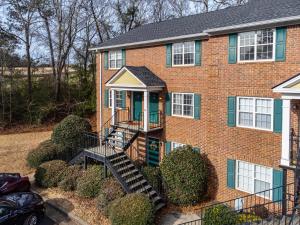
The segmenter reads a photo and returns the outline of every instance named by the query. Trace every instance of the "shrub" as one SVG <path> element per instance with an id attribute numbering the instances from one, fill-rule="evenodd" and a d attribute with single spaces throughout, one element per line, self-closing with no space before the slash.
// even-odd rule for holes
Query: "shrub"
<path id="1" fill-rule="evenodd" d="M 265 219 L 269 217 L 269 212 L 267 208 L 265 206 L 261 205 L 257 204 L 259 205 L 256 205 L 252 208 L 251 213 L 261 218 Z"/>
<path id="2" fill-rule="evenodd" d="M 109 218 L 111 221 L 112 225 L 152 225 L 154 216 L 153 207 L 151 203 L 147 197 L 143 194 L 129 194 L 122 198 L 118 199 L 113 202 L 109 208 Z"/>
<path id="3" fill-rule="evenodd" d="M 142 172 L 145 177 L 154 189 L 159 190 L 159 188 L 161 185 L 161 184 L 160 169 L 157 167 L 153 167 L 147 166 L 142 169 Z"/>
<path id="4" fill-rule="evenodd" d="M 97 198 L 97 207 L 100 211 L 105 212 L 106 212 L 108 205 L 113 201 L 124 196 L 125 193 L 119 183 L 113 178 L 108 178 L 104 180 L 102 184 L 102 187 Z"/>
<path id="5" fill-rule="evenodd" d="M 98 195 L 102 185 L 103 170 L 102 167 L 94 165 L 94 166 L 89 167 L 83 174 L 82 176 L 78 178 L 77 183 L 77 193 L 80 197 L 93 198 L 97 196 Z"/>
<path id="6" fill-rule="evenodd" d="M 65 147 L 70 148 L 75 147 L 80 143 L 83 131 L 84 132 L 90 132 L 91 130 L 91 126 L 89 122 L 85 119 L 74 115 L 69 115 L 64 119 L 57 125 L 55 127 L 52 134 L 52 139 L 54 143 L 59 144 Z"/>
<path id="7" fill-rule="evenodd" d="M 203 199 L 205 196 L 207 188 L 207 179 L 208 181 L 206 163 L 203 157 L 198 153 L 194 152 L 190 146 L 186 146 L 177 149 L 176 151 L 173 151 L 163 159 L 160 167 L 163 178 L 168 188 L 168 196 L 171 202 L 175 204 L 186 205 L 195 203 Z"/>
<path id="8" fill-rule="evenodd" d="M 67 166 L 66 162 L 59 160 L 55 160 L 47 162 L 46 162 L 40 165 L 37 169 L 35 173 L 35 180 L 37 184 L 43 187 L 49 188 L 50 187 L 56 187 L 58 183 L 62 180 L 64 176 L 64 172 L 66 171 L 67 167 Z"/>
<path id="9" fill-rule="evenodd" d="M 74 191 L 76 188 L 77 184 L 77 180 L 82 174 L 82 172 L 80 166 L 69 166 L 64 173 L 63 177 L 65 177 L 58 183 L 58 187 L 65 191 Z"/>
<path id="10" fill-rule="evenodd" d="M 38 147 L 30 151 L 27 156 L 27 162 L 29 166 L 33 168 L 37 168 L 39 166 L 43 163 L 49 161 L 59 159 L 63 160 L 62 153 L 62 148 L 58 145 L 54 144 L 51 140 L 47 140 L 41 143 L 40 143 Z"/>
<path id="11" fill-rule="evenodd" d="M 244 224 L 251 223 L 256 222 L 254 223 L 261 221 L 261 218 L 253 214 L 246 213 L 242 213 L 237 215 L 237 219 L 236 224 Z"/>
<path id="12" fill-rule="evenodd" d="M 204 218 L 203 219 L 204 225 L 235 225 L 237 224 L 237 220 L 238 218 L 236 213 L 231 210 L 231 209 L 224 205 L 217 205 L 206 210 L 204 214 Z"/>

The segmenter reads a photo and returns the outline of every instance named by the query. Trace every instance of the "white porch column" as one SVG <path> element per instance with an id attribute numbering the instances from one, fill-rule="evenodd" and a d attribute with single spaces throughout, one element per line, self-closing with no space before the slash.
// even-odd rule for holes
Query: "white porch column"
<path id="1" fill-rule="evenodd" d="M 111 94 L 112 104 L 111 108 L 112 106 L 111 110 L 112 116 L 112 120 L 111 125 L 115 125 L 116 119 L 114 115 L 115 115 L 116 109 L 116 105 L 115 94 L 115 90 L 113 89 L 111 89 Z"/>
<path id="2" fill-rule="evenodd" d="M 144 91 L 144 113 L 143 111 L 144 115 L 143 113 L 144 117 L 144 131 L 147 132 L 149 127 L 148 128 L 149 124 L 148 122 L 149 120 L 149 93 L 148 91 Z"/>
<path id="3" fill-rule="evenodd" d="M 290 166 L 290 150 L 291 146 L 290 137 L 290 119 L 291 113 L 290 115 L 291 109 L 291 101 L 288 99 L 284 99 L 283 102 L 282 111 L 283 109 L 282 116 L 282 146 L 281 161 L 281 165 L 288 166 Z"/>

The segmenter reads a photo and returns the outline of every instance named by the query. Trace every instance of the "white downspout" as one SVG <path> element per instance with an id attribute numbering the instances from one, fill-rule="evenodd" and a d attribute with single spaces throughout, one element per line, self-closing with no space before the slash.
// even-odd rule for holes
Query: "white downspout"
<path id="1" fill-rule="evenodd" d="M 100 132 L 102 136 L 102 125 L 103 127 L 102 118 L 103 120 L 102 115 L 102 96 L 103 98 L 102 89 L 103 89 L 102 86 L 102 52 L 100 52 L 99 62 L 100 64 L 100 79 L 99 77 L 100 81 L 99 83 L 100 87 Z"/>

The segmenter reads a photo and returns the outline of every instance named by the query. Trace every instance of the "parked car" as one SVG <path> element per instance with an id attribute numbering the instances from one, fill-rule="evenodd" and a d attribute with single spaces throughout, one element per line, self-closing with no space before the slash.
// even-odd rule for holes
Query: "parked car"
<path id="1" fill-rule="evenodd" d="M 21 192 L 5 195 L 0 197 L 0 225 L 37 225 L 40 220 L 44 215 L 45 211 L 44 202 L 42 198 L 37 194 L 29 192 Z"/>
<path id="2" fill-rule="evenodd" d="M 28 177 L 23 177 L 18 173 L 0 173 L 0 195 L 6 194 L 14 192 L 26 192 L 30 190 L 30 182 Z"/>

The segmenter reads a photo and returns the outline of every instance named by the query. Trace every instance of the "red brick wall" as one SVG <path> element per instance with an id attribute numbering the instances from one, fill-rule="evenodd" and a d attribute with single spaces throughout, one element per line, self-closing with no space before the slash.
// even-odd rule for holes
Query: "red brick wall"
<path id="1" fill-rule="evenodd" d="M 216 172 L 216 180 L 218 185 L 216 199 L 220 201 L 227 200 L 245 194 L 226 188 L 226 175 L 227 159 L 237 159 L 267 166 L 277 168 L 280 162 L 281 150 L 281 134 L 276 134 L 272 132 L 237 127 L 233 128 L 227 126 L 227 96 L 252 96 L 278 98 L 281 96 L 272 92 L 272 87 L 281 82 L 300 72 L 300 26 L 290 26 L 287 33 L 287 50 L 285 62 L 265 62 L 228 64 L 228 35 L 212 37 L 202 42 L 202 67 L 180 67 L 166 68 L 166 57 L 165 46 L 160 46 L 126 50 L 126 64 L 133 66 L 146 66 L 154 73 L 167 83 L 167 92 L 190 92 L 202 94 L 201 113 L 201 120 L 197 120 L 177 117 L 166 117 L 166 125 L 162 133 L 156 134 L 163 141 L 174 141 L 200 147 L 202 153 L 206 153 Z M 103 69 L 103 78 L 104 84 L 116 71 Z M 109 109 L 103 109 L 104 122 L 110 117 L 111 113 Z M 99 97 L 99 62 L 97 68 L 97 93 Z M 98 101 L 98 119 L 100 106 Z M 164 150 L 164 145 L 162 145 L 162 154 Z"/>

